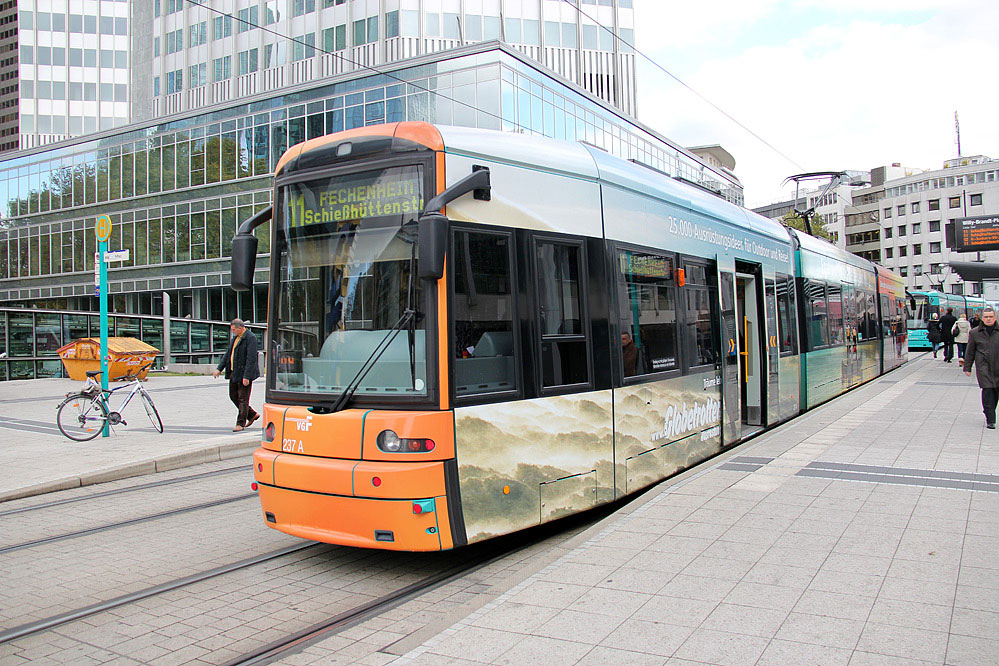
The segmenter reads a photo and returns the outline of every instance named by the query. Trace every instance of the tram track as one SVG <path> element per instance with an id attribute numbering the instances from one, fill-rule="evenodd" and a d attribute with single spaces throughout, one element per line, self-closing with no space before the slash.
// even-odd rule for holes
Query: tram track
<path id="1" fill-rule="evenodd" d="M 96 492 L 77 497 L 65 498 L 17 508 L 0 511 L 0 518 L 7 516 L 38 510 L 61 506 L 78 502 L 108 497 L 127 493 L 172 485 L 191 481 L 234 473 L 241 471 L 250 472 L 251 468 L 246 463 L 236 466 L 169 479 L 160 480 L 117 489 Z"/>
<path id="2" fill-rule="evenodd" d="M 278 549 L 232 563 L 156 585 L 128 594 L 113 598 L 9 629 L 0 632 L 0 645 L 28 636 L 34 635 L 58 626 L 184 587 L 256 565 L 274 560 L 309 548 L 326 546 L 313 542 L 308 542 Z"/>
<path id="3" fill-rule="evenodd" d="M 157 519 L 175 516 L 194 511 L 218 506 L 256 497 L 256 493 L 247 493 L 240 495 L 178 508 L 149 515 L 94 527 L 42 538 L 3 547 L 0 547 L 0 555 L 11 552 L 64 540 L 86 536 L 117 528 L 139 524 Z"/>

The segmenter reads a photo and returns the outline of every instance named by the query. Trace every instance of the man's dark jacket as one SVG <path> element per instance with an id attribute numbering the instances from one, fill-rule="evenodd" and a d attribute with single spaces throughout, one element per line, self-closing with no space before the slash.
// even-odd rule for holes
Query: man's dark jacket
<path id="1" fill-rule="evenodd" d="M 233 344 L 237 338 L 233 337 L 221 362 L 216 368 L 220 371 L 224 371 L 226 380 L 237 381 L 244 379 L 251 381 L 259 377 L 259 370 L 257 358 L 258 343 L 256 336 L 247 328 L 233 354 Z M 232 359 L 232 367 L 230 367 L 230 359 Z"/>
<path id="2" fill-rule="evenodd" d="M 999 388 L 999 328 L 990 335 L 983 323 L 970 331 L 969 340 L 965 354 L 964 368 L 965 372 L 970 372 L 972 367 L 976 365 L 977 379 L 981 388 Z"/>
<path id="3" fill-rule="evenodd" d="M 946 343 L 953 343 L 955 337 L 952 331 L 954 326 L 957 321 L 957 318 L 951 314 L 946 314 L 940 318 L 941 336 L 942 341 Z"/>

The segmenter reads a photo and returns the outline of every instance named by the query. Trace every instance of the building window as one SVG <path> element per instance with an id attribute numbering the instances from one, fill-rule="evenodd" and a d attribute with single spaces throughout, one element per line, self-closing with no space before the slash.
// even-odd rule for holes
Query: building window
<path id="1" fill-rule="evenodd" d="M 906 234 L 906 227 L 905 225 L 901 225 L 897 227 L 898 236 L 905 236 Z"/>
<path id="2" fill-rule="evenodd" d="M 930 221 L 929 224 L 929 231 L 932 232 L 939 232 L 940 230 L 940 221 Z"/>
<path id="3" fill-rule="evenodd" d="M 921 227 L 920 223 L 916 223 L 912 225 L 912 230 L 913 234 L 920 233 Z"/>
<path id="4" fill-rule="evenodd" d="M 305 59 L 315 57 L 315 33 L 309 33 L 297 37 L 293 44 L 293 61 L 299 61 Z"/>
<path id="5" fill-rule="evenodd" d="M 357 46 L 377 41 L 378 37 L 377 23 L 378 17 L 374 16 L 364 19 L 354 21 L 353 28 L 354 45 Z"/>
<path id="6" fill-rule="evenodd" d="M 935 275 L 942 274 L 942 265 L 938 263 L 934 263 L 930 265 L 930 273 Z"/>
<path id="7" fill-rule="evenodd" d="M 258 48 L 254 48 L 239 53 L 239 74 L 243 75 L 255 72 L 258 70 Z"/>
<path id="8" fill-rule="evenodd" d="M 190 27 L 190 46 L 193 47 L 205 44 L 207 41 L 207 21 L 203 22 L 197 23 Z"/>
<path id="9" fill-rule="evenodd" d="M 902 266 L 898 269 L 900 277 L 907 277 L 908 275 L 908 267 Z"/>
<path id="10" fill-rule="evenodd" d="M 231 77 L 231 56 L 224 56 L 213 61 L 213 81 L 220 81 Z"/>
<path id="11" fill-rule="evenodd" d="M 893 258 L 893 248 L 890 248 L 890 247 L 885 249 L 885 256 L 888 260 L 889 259 Z"/>
<path id="12" fill-rule="evenodd" d="M 961 199 L 960 195 L 955 197 L 950 197 L 948 201 L 949 201 L 949 209 L 956 209 L 961 207 Z"/>
<path id="13" fill-rule="evenodd" d="M 292 16 L 295 17 L 302 16 L 306 14 L 314 12 L 316 8 L 316 4 L 315 0 L 293 0 L 292 9 Z"/>
<path id="14" fill-rule="evenodd" d="M 183 85 L 182 70 L 175 70 L 167 74 L 167 94 L 172 94 L 183 90 Z"/>
<path id="15" fill-rule="evenodd" d="M 885 238 L 887 239 L 891 239 L 893 234 L 893 230 L 890 226 L 884 230 L 885 232 Z"/>
<path id="16" fill-rule="evenodd" d="M 912 252 L 913 256 L 922 254 L 921 253 L 921 244 L 914 244 L 912 247 L 913 251 Z"/>
<path id="17" fill-rule="evenodd" d="M 928 201 L 928 211 L 936 211 L 940 210 L 940 199 L 933 199 Z"/>
<path id="18" fill-rule="evenodd" d="M 883 212 L 884 219 L 885 218 L 890 218 L 892 217 L 892 213 L 891 208 L 885 208 Z"/>
<path id="19" fill-rule="evenodd" d="M 239 10 L 238 15 L 239 20 L 237 27 L 237 32 L 243 32 L 248 31 L 258 26 L 258 6 L 253 6 L 249 8 Z"/>
<path id="20" fill-rule="evenodd" d="M 919 202 L 913 202 L 911 205 L 911 212 L 914 213 L 919 213 L 920 209 L 920 205 Z"/>
<path id="21" fill-rule="evenodd" d="M 191 88 L 206 85 L 207 81 L 207 63 L 201 63 L 199 64 L 190 66 L 189 71 L 189 85 Z"/>
<path id="22" fill-rule="evenodd" d="M 896 207 L 896 211 L 898 216 L 902 216 L 905 215 L 905 205 L 903 204 L 904 205 L 899 205 Z"/>
<path id="23" fill-rule="evenodd" d="M 323 47 L 325 51 L 329 52 L 342 50 L 346 48 L 346 25 L 338 25 L 334 27 L 323 30 Z"/>
<path id="24" fill-rule="evenodd" d="M 976 194 L 969 194 L 969 205 L 974 206 L 978 206 L 982 205 L 982 196 L 981 192 Z"/>
<path id="25" fill-rule="evenodd" d="M 952 293 L 956 295 L 964 295 L 964 283 L 957 283 L 952 286 Z"/>
<path id="26" fill-rule="evenodd" d="M 923 269 L 922 265 L 914 265 L 913 268 L 913 274 L 914 276 L 918 276 L 923 274 Z"/>
<path id="27" fill-rule="evenodd" d="M 907 247 L 905 246 L 901 246 L 897 249 L 899 249 L 899 257 L 903 257 L 907 256 Z"/>
<path id="28" fill-rule="evenodd" d="M 213 25 L 213 39 L 219 39 L 231 36 L 232 34 L 232 17 L 230 14 L 225 16 L 218 16 L 214 18 Z"/>
<path id="29" fill-rule="evenodd" d="M 166 52 L 168 55 L 183 50 L 183 29 L 180 29 L 166 34 Z"/>
<path id="30" fill-rule="evenodd" d="M 941 252 L 941 242 L 931 242 L 930 245 L 930 252 L 933 253 L 937 253 Z"/>

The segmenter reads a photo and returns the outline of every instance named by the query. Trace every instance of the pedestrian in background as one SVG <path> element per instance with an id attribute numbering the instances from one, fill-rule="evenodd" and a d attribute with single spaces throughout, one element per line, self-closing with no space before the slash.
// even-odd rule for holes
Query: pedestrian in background
<path id="1" fill-rule="evenodd" d="M 954 338 L 953 327 L 957 320 L 953 313 L 953 307 L 948 307 L 945 315 L 940 318 L 941 339 L 944 349 L 944 361 L 948 363 L 952 362 L 954 351 Z"/>
<path id="2" fill-rule="evenodd" d="M 937 353 L 940 346 L 941 338 L 941 328 L 938 313 L 932 313 L 931 319 L 928 323 L 927 332 L 927 338 L 931 345 L 933 352 L 933 357 L 937 359 Z"/>
<path id="3" fill-rule="evenodd" d="M 229 397 L 238 410 L 236 424 L 232 430 L 238 432 L 251 425 L 260 416 L 249 404 L 253 380 L 260 376 L 257 357 L 258 344 L 256 336 L 246 328 L 244 322 L 239 318 L 232 320 L 230 329 L 233 337 L 223 358 L 213 373 L 216 378 L 223 372 L 229 381 Z"/>
<path id="4" fill-rule="evenodd" d="M 954 337 L 957 348 L 959 360 L 959 364 L 963 364 L 967 345 L 972 325 L 968 320 L 966 314 L 962 313 L 953 327 Z"/>
<path id="5" fill-rule="evenodd" d="M 982 324 L 971 330 L 965 356 L 964 371 L 967 376 L 971 375 L 972 367 L 977 364 L 976 375 L 982 394 L 983 411 L 986 418 L 986 428 L 995 429 L 996 419 L 996 407 L 999 400 L 999 335 L 997 335 L 997 322 L 995 310 L 986 307 L 982 314 Z"/>

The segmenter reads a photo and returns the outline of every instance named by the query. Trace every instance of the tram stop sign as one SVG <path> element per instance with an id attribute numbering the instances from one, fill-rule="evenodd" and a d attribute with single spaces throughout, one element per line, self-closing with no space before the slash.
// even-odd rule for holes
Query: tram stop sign
<path id="1" fill-rule="evenodd" d="M 97 220 L 95 227 L 95 233 L 98 241 L 103 242 L 107 242 L 111 236 L 112 228 L 112 223 L 110 217 L 107 215 L 101 215 Z"/>

